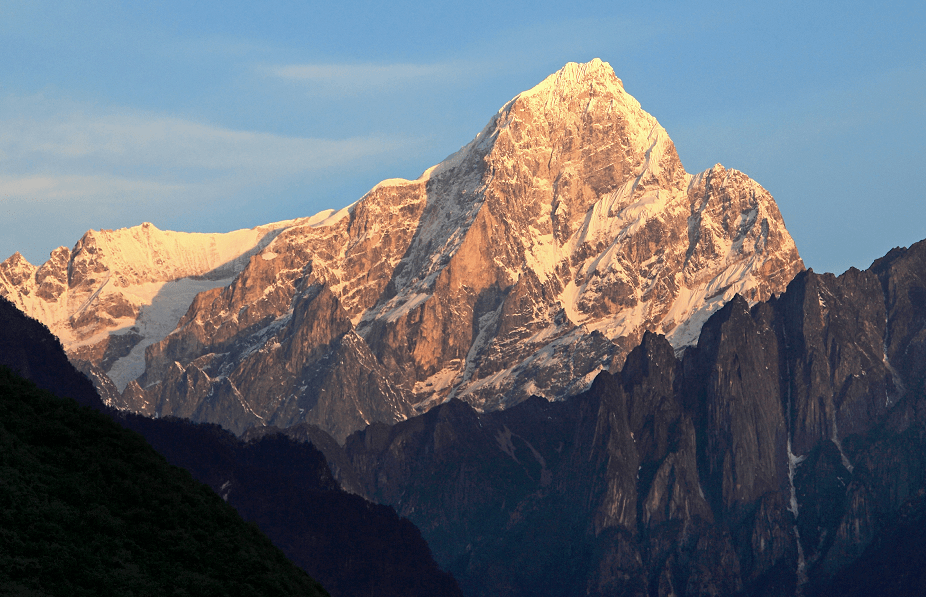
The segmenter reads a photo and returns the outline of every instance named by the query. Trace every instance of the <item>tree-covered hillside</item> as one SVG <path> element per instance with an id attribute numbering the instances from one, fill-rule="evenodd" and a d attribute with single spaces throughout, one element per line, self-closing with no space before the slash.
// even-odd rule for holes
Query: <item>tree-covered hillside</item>
<path id="1" fill-rule="evenodd" d="M 207 487 L 193 480 L 187 472 L 170 465 L 137 434 L 123 429 L 102 414 L 42 390 L 0 366 L 0 593 L 7 595 L 124 595 L 128 596 L 163 595 L 327 595 L 320 585 L 286 559 L 252 524 L 246 524 L 236 512 Z"/>

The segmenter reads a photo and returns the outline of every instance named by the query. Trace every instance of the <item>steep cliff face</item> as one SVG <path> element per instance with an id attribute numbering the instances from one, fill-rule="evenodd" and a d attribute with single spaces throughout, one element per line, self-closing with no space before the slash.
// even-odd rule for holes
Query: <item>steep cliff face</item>
<path id="1" fill-rule="evenodd" d="M 385 180 L 349 208 L 275 226 L 241 250 L 229 267 L 187 256 L 169 268 L 174 278 L 213 272 L 183 317 L 159 318 L 124 292 L 105 294 L 106 279 L 123 286 L 147 280 L 128 244 L 119 245 L 133 259 L 116 259 L 117 251 L 91 251 L 90 234 L 71 255 L 68 277 L 39 275 L 51 263 L 66 262 L 64 252 L 37 271 L 13 257 L 1 267 L 5 294 L 23 296 L 44 284 L 74 295 L 66 310 L 69 352 L 109 373 L 123 394 L 120 404 L 151 415 L 173 413 L 217 422 L 239 433 L 252 425 L 317 423 L 340 438 L 372 421 L 393 422 L 457 397 L 484 411 L 511 406 L 534 394 L 555 400 L 587 389 L 598 371 L 617 370 L 647 329 L 666 335 L 676 350 L 693 344 L 705 319 L 738 293 L 755 303 L 781 291 L 803 265 L 771 196 L 744 174 L 718 166 L 695 176 L 686 173 L 665 130 L 629 95 L 609 65 L 596 59 L 586 64 L 570 64 L 506 104 L 471 143 L 415 180 Z M 55 321 L 64 320 L 37 307 L 32 311 Z M 161 261 L 149 258 L 145 263 L 156 269 Z"/>
<path id="2" fill-rule="evenodd" d="M 781 295 L 751 307 L 743 297 L 736 297 L 705 322 L 698 343 L 678 359 L 666 337 L 647 332 L 617 373 L 601 373 L 588 391 L 556 403 L 534 397 L 506 410 L 481 413 L 457 399 L 394 426 L 375 425 L 349 436 L 343 448 L 321 441 L 345 482 L 372 499 L 392 505 L 421 528 L 441 565 L 454 573 L 467 595 L 729 595 L 833 595 L 871 561 L 890 569 L 890 536 L 908 542 L 926 490 L 925 360 L 906 357 L 920 352 L 926 324 L 918 298 L 926 292 L 926 240 L 908 249 L 897 249 L 865 271 L 851 270 L 840 276 L 800 273 Z M 913 551 L 896 564 L 913 581 L 913 563 L 926 560 L 926 552 Z M 318 435 L 294 430 L 292 435 L 319 441 Z M 889 586 L 861 574 L 866 586 Z"/>

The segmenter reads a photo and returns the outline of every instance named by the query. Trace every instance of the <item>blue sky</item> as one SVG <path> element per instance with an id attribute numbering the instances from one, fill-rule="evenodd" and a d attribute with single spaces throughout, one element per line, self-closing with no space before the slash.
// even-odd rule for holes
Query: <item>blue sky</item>
<path id="1" fill-rule="evenodd" d="M 894 246 L 905 246 L 926 237 L 926 45 L 926 2 L 895 2 L 886 8 L 859 2 L 577 2 L 345 2 L 156 2 L 151 3 L 0 1 L 0 260 L 18 250 L 37 265 L 58 245 L 72 246 L 87 229 L 126 227 L 148 221 L 163 229 L 211 232 L 248 227 L 348 205 L 385 177 L 413 178 L 469 141 L 505 102 L 570 61 L 585 62 L 597 56 L 611 64 L 629 92 L 667 129 L 687 170 L 694 173 L 720 163 L 746 172 L 772 193 L 808 267 L 839 273 L 851 266 L 863 268 Z"/>

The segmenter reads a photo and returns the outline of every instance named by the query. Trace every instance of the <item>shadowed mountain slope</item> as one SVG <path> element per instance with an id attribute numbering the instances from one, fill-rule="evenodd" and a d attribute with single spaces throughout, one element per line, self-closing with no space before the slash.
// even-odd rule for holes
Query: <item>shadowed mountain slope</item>
<path id="1" fill-rule="evenodd" d="M 214 425 L 199 425 L 180 420 L 153 420 L 103 407 L 89 380 L 69 363 L 56 338 L 43 325 L 23 314 L 0 296 L 0 364 L 16 366 L 49 387 L 77 397 L 99 409 L 102 415 L 86 410 L 86 416 L 102 420 L 108 417 L 120 424 L 138 431 L 173 464 L 188 470 L 195 479 L 210 486 L 251 523 L 255 523 L 291 560 L 324 583 L 334 597 L 377 595 L 394 596 L 460 595 L 453 578 L 438 569 L 419 531 L 408 520 L 398 517 L 392 508 L 369 503 L 362 498 L 339 490 L 322 455 L 310 446 L 277 436 L 246 444 Z M 105 458 L 106 452 L 79 453 L 94 444 L 81 433 L 67 433 L 62 439 L 77 455 L 62 452 L 61 458 L 72 457 L 91 471 L 98 469 L 94 457 Z M 154 453 L 136 433 L 118 430 L 133 441 L 134 456 L 157 460 L 162 467 L 180 474 Z M 41 421 L 39 416 L 29 423 L 42 438 L 64 431 L 57 420 Z M 45 515 L 43 509 L 9 510 L 19 518 L 17 524 L 29 527 Z M 120 465 L 124 476 L 117 478 L 118 472 L 110 472 L 107 483 L 120 487 L 135 484 L 133 467 Z M 108 526 L 97 533 L 88 521 L 79 527 L 88 541 L 107 541 Z M 181 509 L 171 517 L 183 516 L 180 494 L 165 496 L 158 507 Z M 190 532 L 203 541 L 208 539 L 189 518 L 182 519 L 192 526 L 174 533 Z M 209 490 L 189 479 L 191 483 L 227 512 L 231 511 Z M 98 483 L 86 491 L 103 490 L 95 476 L 85 480 L 77 473 L 75 484 Z M 70 516 L 82 516 L 82 491 Z M 40 574 L 49 563 L 43 560 L 28 570 Z M 77 408 L 75 402 L 63 398 L 57 404 Z M 265 544 L 266 540 L 252 526 L 247 528 Z M 57 459 L 54 466 L 67 466 L 67 460 Z M 209 583 L 198 587 L 210 595 Z M 224 594 L 258 594 L 243 590 Z M 139 579 L 133 586 L 150 586 Z M 290 590 L 271 594 L 300 594 Z M 117 433 L 112 422 L 108 435 Z"/>
<path id="2" fill-rule="evenodd" d="M 253 525 L 246 524 L 234 510 L 186 472 L 170 465 L 137 434 L 123 429 L 101 413 L 45 392 L 5 368 L 0 366 L 0 526 L 0 592 L 11 595 L 217 595 L 327 595 L 320 585 L 286 559 Z"/>
<path id="3" fill-rule="evenodd" d="M 920 497 L 926 490 L 926 358 L 926 325 L 921 302 L 926 293 L 926 240 L 907 249 L 897 249 L 865 271 L 850 270 L 840 276 L 801 272 L 781 295 L 752 306 L 736 296 L 704 324 L 698 343 L 679 360 L 666 338 L 647 332 L 617 374 L 601 373 L 588 391 L 560 403 L 533 398 L 503 411 L 481 413 L 456 399 L 394 426 L 375 424 L 349 437 L 342 449 L 328 442 L 325 447 L 342 476 L 373 500 L 392 505 L 420 527 L 440 564 L 456 575 L 466 595 L 824 595 L 851 581 L 880 587 L 875 570 L 895 570 L 916 583 L 915 564 L 925 556 L 914 548 Z M 911 549 L 904 559 L 891 560 L 894 538 Z"/>
<path id="4" fill-rule="evenodd" d="M 359 496 L 342 491 L 331 474 L 323 454 L 309 444 L 298 442 L 272 432 L 246 443 L 216 425 L 196 424 L 176 419 L 150 419 L 137 415 L 123 414 L 121 420 L 126 426 L 139 432 L 172 463 L 191 472 L 195 478 L 209 485 L 247 520 L 255 523 L 294 562 L 322 583 L 334 597 L 376 595 L 391 597 L 440 595 L 449 597 L 462 596 L 453 577 L 439 569 L 418 529 L 405 518 L 400 518 L 392 507 L 372 503 Z"/>

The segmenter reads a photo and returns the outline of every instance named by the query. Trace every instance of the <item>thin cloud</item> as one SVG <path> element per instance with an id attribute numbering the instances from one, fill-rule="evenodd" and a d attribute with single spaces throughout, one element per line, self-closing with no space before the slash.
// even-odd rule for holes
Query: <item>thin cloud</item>
<path id="1" fill-rule="evenodd" d="M 0 255 L 19 250 L 36 260 L 49 251 L 47 244 L 70 243 L 88 228 L 131 226 L 145 220 L 180 229 L 207 227 L 216 230 L 231 229 L 315 213 L 319 209 L 355 200 L 367 189 L 349 190 L 344 198 L 330 193 L 354 172 L 396 161 L 398 157 L 420 148 L 424 140 L 408 135 L 372 135 L 337 138 L 287 136 L 261 131 L 240 130 L 141 110 L 102 107 L 38 95 L 0 97 L 0 210 L 7 222 L 32 223 L 5 230 Z M 41 226 L 42 236 L 34 234 Z"/>
<path id="2" fill-rule="evenodd" d="M 400 80 L 436 76 L 444 73 L 447 67 L 442 65 L 397 64 L 387 65 L 364 64 L 358 65 L 333 65 L 304 64 L 269 67 L 270 73 L 278 77 L 299 80 L 320 80 L 327 81 L 343 79 L 359 79 L 379 81 L 392 80 Z"/>
<path id="3" fill-rule="evenodd" d="M 154 196 L 174 196 L 179 192 L 190 189 L 188 185 L 172 184 L 149 180 L 137 180 L 105 175 L 77 176 L 71 175 L 53 176 L 8 176 L 0 175 L 0 204 L 28 202 L 69 201 L 87 199 L 96 202 L 106 199 L 115 200 L 127 197 Z"/>
<path id="4" fill-rule="evenodd" d="M 360 161 L 390 155 L 413 146 L 419 139 L 381 136 L 354 137 L 339 139 L 292 137 L 263 132 L 235 130 L 173 117 L 134 111 L 103 114 L 82 110 L 48 110 L 46 106 L 23 110 L 17 105 L 18 117 L 0 121 L 0 194 L 8 196 L 35 194 L 50 198 L 89 196 L 133 190 L 153 193 L 160 190 L 173 194 L 182 188 L 215 186 L 223 189 L 267 183 L 282 177 L 309 176 L 316 172 L 350 167 Z"/>
<path id="5" fill-rule="evenodd" d="M 0 151 L 13 163 L 43 157 L 52 162 L 65 165 L 69 162 L 92 162 L 101 165 L 152 166 L 164 169 L 180 169 L 198 168 L 216 170 L 254 169 L 267 174 L 316 170 L 362 157 L 393 151 L 409 144 L 411 140 L 376 137 L 361 137 L 336 139 L 289 137 L 261 132 L 232 130 L 170 117 L 133 114 L 103 117 L 82 115 L 46 120 L 24 120 L 0 123 Z"/>
<path id="6" fill-rule="evenodd" d="M 357 169 L 403 151 L 416 140 L 380 137 L 327 139 L 285 137 L 267 133 L 231 130 L 178 119 L 136 114 L 113 117 L 71 115 L 47 120 L 19 119 L 14 127 L 0 121 L 0 151 L 6 156 L 0 163 L 0 212 L 8 222 L 31 222 L 30 226 L 5 231 L 0 258 L 18 250 L 41 263 L 50 245 L 70 244 L 88 228 L 119 227 L 152 220 L 162 226 L 183 228 L 185 221 L 208 222 L 213 229 L 231 229 L 314 213 L 313 180 L 327 180 L 352 168 Z M 257 209 L 254 202 L 281 195 L 302 198 L 280 214 L 267 206 Z M 256 217 L 243 219 L 227 212 L 250 213 L 256 209 Z M 41 238 L 34 233 L 39 225 L 43 231 Z M 259 216 L 263 210 L 276 215 Z"/>
<path id="7" fill-rule="evenodd" d="M 356 93 L 366 91 L 389 89 L 400 90 L 411 84 L 424 84 L 440 80 L 444 82 L 457 80 L 471 69 L 460 63 L 417 64 L 399 63 L 382 65 L 378 64 L 302 64 L 274 65 L 261 67 L 262 72 L 271 77 L 304 84 L 321 91 L 328 90 L 340 93 Z"/>

